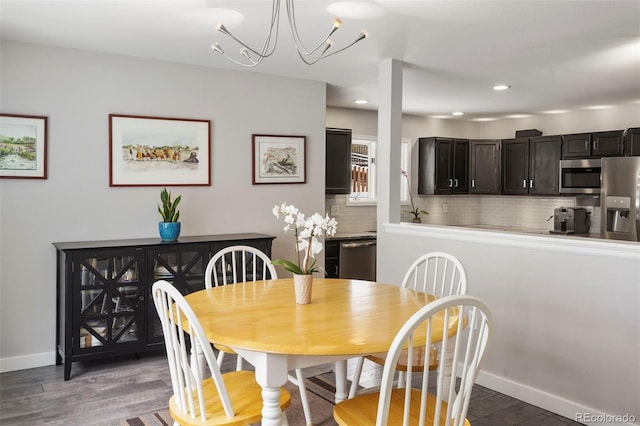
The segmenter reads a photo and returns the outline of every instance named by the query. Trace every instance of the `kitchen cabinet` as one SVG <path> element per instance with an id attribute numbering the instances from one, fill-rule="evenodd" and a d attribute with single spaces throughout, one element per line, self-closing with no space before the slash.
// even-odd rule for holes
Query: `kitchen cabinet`
<path id="1" fill-rule="evenodd" d="M 64 364 L 64 380 L 70 379 L 72 362 L 130 354 L 136 354 L 164 348 L 164 341 L 160 324 L 151 294 L 152 285 L 157 280 L 162 279 L 170 282 L 184 294 L 204 288 L 204 271 L 209 260 L 217 251 L 228 246 L 241 244 L 255 247 L 270 255 L 273 236 L 258 234 L 229 234 L 221 235 L 181 237 L 177 242 L 161 242 L 159 238 L 122 240 L 53 243 L 56 249 L 57 267 L 56 365 Z"/>
<path id="2" fill-rule="evenodd" d="M 500 140 L 470 140 L 470 164 L 469 168 L 470 180 L 470 185 L 469 192 L 479 194 L 499 194 L 501 177 L 500 170 L 501 161 Z"/>
<path id="3" fill-rule="evenodd" d="M 521 195 L 554 195 L 559 194 L 559 162 L 561 154 L 561 136 L 543 136 L 532 138 L 523 138 L 502 140 L 502 194 Z"/>
<path id="4" fill-rule="evenodd" d="M 419 138 L 419 162 L 418 193 L 423 195 L 469 193 L 469 140 L 437 137 Z"/>
<path id="5" fill-rule="evenodd" d="M 626 156 L 640 156 L 640 128 L 630 128 L 625 131 L 624 136 L 624 151 Z"/>
<path id="6" fill-rule="evenodd" d="M 623 145 L 623 130 L 610 131 L 587 133 L 563 135 L 562 148 L 562 159 L 582 158 L 611 156 L 621 156 L 624 154 Z"/>
<path id="7" fill-rule="evenodd" d="M 325 174 L 325 194 L 351 194 L 351 159 L 352 131 L 349 129 L 326 128 L 326 151 Z"/>

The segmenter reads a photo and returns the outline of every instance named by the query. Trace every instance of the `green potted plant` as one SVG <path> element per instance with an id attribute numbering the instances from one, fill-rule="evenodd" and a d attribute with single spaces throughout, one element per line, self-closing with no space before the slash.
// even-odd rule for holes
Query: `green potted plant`
<path id="1" fill-rule="evenodd" d="M 181 200 L 181 196 L 177 196 L 172 202 L 171 197 L 171 192 L 164 187 L 160 193 L 161 205 L 158 205 L 158 211 L 162 218 L 162 222 L 159 223 L 159 231 L 162 241 L 176 241 L 180 233 L 181 223 L 179 222 L 180 212 L 177 207 Z"/>

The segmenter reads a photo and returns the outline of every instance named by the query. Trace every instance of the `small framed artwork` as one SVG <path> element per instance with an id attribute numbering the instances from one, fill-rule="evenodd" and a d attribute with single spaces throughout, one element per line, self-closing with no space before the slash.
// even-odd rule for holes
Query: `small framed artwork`
<path id="1" fill-rule="evenodd" d="M 207 186 L 211 184 L 210 155 L 210 120 L 203 120 L 109 114 L 110 149 L 110 170 L 109 177 L 111 186 Z"/>
<path id="2" fill-rule="evenodd" d="M 274 184 L 297 183 L 306 183 L 306 153 L 305 148 L 306 140 L 306 136 L 290 136 L 266 135 L 252 134 L 253 180 L 253 184 Z"/>
<path id="3" fill-rule="evenodd" d="M 0 178 L 24 178 L 47 179 L 47 117 L 0 113 Z"/>

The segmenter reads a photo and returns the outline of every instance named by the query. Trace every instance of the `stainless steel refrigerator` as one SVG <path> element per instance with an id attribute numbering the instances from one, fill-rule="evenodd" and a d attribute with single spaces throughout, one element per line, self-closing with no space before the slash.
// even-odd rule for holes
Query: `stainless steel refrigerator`
<path id="1" fill-rule="evenodd" d="M 602 158 L 601 207 L 601 238 L 634 241 L 640 241 L 640 157 L 612 157 Z"/>

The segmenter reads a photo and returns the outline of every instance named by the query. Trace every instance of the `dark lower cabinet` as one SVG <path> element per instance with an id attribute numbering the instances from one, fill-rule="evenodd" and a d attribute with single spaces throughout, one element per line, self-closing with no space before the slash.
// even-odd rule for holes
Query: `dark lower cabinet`
<path id="1" fill-rule="evenodd" d="M 271 256 L 272 236 L 257 234 L 229 234 L 223 235 L 180 237 L 178 242 L 164 243 L 157 239 L 143 239 L 54 243 L 57 256 L 57 308 L 56 365 L 64 364 L 64 380 L 70 379 L 72 362 L 77 361 L 139 353 L 163 348 L 164 339 L 151 294 L 151 287 L 156 280 L 162 279 L 170 282 L 184 294 L 204 288 L 204 271 L 209 260 L 217 251 L 228 246 L 241 244 L 256 247 Z"/>
<path id="2" fill-rule="evenodd" d="M 500 149 L 501 145 L 499 140 L 470 140 L 470 184 L 469 193 L 482 194 L 499 194 L 500 190 L 501 174 L 500 175 L 501 156 Z"/>
<path id="3" fill-rule="evenodd" d="M 523 138 L 502 140 L 502 194 L 521 195 L 559 195 L 559 162 L 561 154 L 561 136 L 542 136 L 533 138 Z"/>

